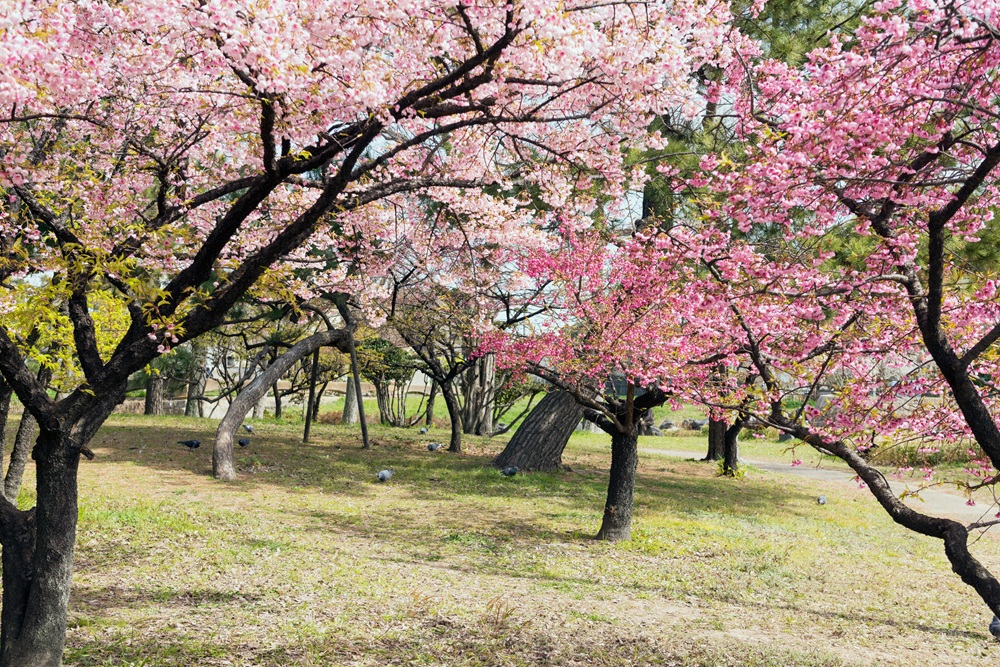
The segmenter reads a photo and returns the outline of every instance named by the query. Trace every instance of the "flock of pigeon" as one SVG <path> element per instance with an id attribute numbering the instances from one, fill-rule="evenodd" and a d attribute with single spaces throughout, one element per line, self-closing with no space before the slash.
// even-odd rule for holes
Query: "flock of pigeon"
<path id="1" fill-rule="evenodd" d="M 200 447 L 202 441 L 195 439 L 176 441 L 192 451 Z M 377 472 L 377 478 L 378 482 L 387 482 L 393 475 L 394 469 L 385 469 Z M 501 474 L 506 477 L 511 477 L 516 475 L 519 469 L 515 465 L 501 469 Z M 427 445 L 428 451 L 434 452 L 443 447 L 443 444 L 438 442 L 432 442 Z M 238 445 L 242 448 L 249 446 L 251 442 L 250 438 L 245 437 L 238 439 Z M 254 427 L 248 424 L 244 424 L 243 429 L 252 436 L 254 433 Z M 419 431 L 422 434 L 426 434 L 429 430 L 425 427 L 421 427 Z"/>
<path id="2" fill-rule="evenodd" d="M 201 441 L 197 439 L 190 439 L 188 440 L 176 441 L 180 444 L 192 451 L 199 448 L 201 444 Z M 250 438 L 238 438 L 237 444 L 242 448 L 248 447 L 251 443 Z M 248 424 L 244 424 L 243 427 L 246 432 L 252 435 L 254 434 L 254 427 Z"/>

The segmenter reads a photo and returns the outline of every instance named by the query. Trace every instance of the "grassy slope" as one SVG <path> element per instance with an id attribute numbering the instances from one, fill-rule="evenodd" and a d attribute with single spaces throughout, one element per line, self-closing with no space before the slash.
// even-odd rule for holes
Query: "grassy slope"
<path id="1" fill-rule="evenodd" d="M 93 444 L 98 460 L 83 464 L 80 535 L 66 660 L 71 665 L 796 665 L 994 665 L 1000 652 L 986 632 L 987 610 L 950 571 L 938 543 L 895 528 L 867 494 L 852 488 L 753 473 L 739 481 L 717 478 L 709 465 L 644 454 L 640 462 L 635 540 L 617 545 L 594 543 L 606 485 L 607 443 L 600 435 L 577 436 L 566 457 L 576 472 L 504 478 L 484 465 L 503 443 L 470 438 L 464 456 L 426 452 L 425 444 L 446 434 L 374 429 L 376 450 L 363 453 L 353 429 L 318 424 L 312 445 L 298 444 L 299 427 L 258 424 L 251 450 L 239 452 L 242 481 L 226 486 L 209 479 L 210 449 L 187 452 L 173 441 L 196 436 L 210 443 L 214 421 L 115 416 Z M 987 565 L 1000 570 L 1000 544 L 988 537 L 976 549 Z M 700 449 L 701 438 L 650 440 L 649 446 Z M 374 473 L 385 466 L 397 471 L 389 484 L 374 484 Z M 831 499 L 825 507 L 814 502 L 820 491 Z"/>

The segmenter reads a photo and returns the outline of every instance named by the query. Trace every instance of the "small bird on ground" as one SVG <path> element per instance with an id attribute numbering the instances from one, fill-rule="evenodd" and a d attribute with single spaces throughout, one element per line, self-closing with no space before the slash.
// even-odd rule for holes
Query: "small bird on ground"
<path id="1" fill-rule="evenodd" d="M 438 443 L 434 442 L 435 443 L 429 443 L 427 446 L 428 451 L 436 451 L 440 448 L 442 447 L 442 443 Z"/>
<path id="2" fill-rule="evenodd" d="M 387 482 L 392 476 L 394 472 L 390 469 L 386 469 L 378 472 L 377 474 L 377 478 L 379 482 Z"/>
<path id="3" fill-rule="evenodd" d="M 509 477 L 516 475 L 518 471 L 518 467 L 514 466 L 503 468 L 501 472 L 504 476 Z"/>
<path id="4" fill-rule="evenodd" d="M 824 495 L 820 495 L 817 499 L 817 503 L 821 505 L 825 505 L 827 502 L 827 497 Z"/>
<path id="5" fill-rule="evenodd" d="M 989 626 L 989 630 L 992 635 L 996 638 L 1000 639 L 1000 619 L 995 614 Z"/>
<path id="6" fill-rule="evenodd" d="M 254 427 L 251 425 L 247 424 L 243 424 L 243 428 L 247 433 L 254 434 Z"/>
<path id="7" fill-rule="evenodd" d="M 422 434 L 426 434 L 428 431 L 429 430 L 425 427 L 421 427 L 419 430 L 419 433 Z"/>
<path id="8" fill-rule="evenodd" d="M 197 449 L 201 444 L 200 440 L 194 439 L 190 440 L 178 441 L 178 443 L 186 447 L 191 450 Z"/>
<path id="9" fill-rule="evenodd" d="M 247 447 L 250 443 L 250 439 L 248 438 L 241 438 L 237 440 L 240 447 Z"/>

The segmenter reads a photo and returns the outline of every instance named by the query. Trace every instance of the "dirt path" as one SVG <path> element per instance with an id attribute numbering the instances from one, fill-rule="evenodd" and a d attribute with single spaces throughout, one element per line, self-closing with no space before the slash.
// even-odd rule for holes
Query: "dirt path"
<path id="1" fill-rule="evenodd" d="M 920 499 L 910 498 L 904 502 L 923 513 L 969 522 L 992 519 L 998 510 L 990 497 L 982 494 L 976 496 L 977 503 L 973 506 L 968 505 L 966 497 L 956 492 L 951 492 L 941 489 L 926 489 L 921 494 Z M 857 486 L 853 472 L 842 469 L 832 469 L 806 465 L 792 466 L 788 463 L 740 458 L 741 461 L 770 474 L 787 475 L 837 484 Z M 686 459 L 694 459 L 698 455 L 688 452 L 651 448 L 640 448 L 640 452 Z M 893 491 L 899 496 L 906 488 L 908 484 L 891 478 L 887 478 Z M 910 488 L 914 488 L 916 483 L 911 481 Z"/>

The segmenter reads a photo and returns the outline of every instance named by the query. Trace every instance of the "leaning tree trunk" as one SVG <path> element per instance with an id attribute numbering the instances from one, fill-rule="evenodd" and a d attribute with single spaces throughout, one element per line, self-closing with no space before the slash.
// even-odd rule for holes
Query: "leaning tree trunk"
<path id="1" fill-rule="evenodd" d="M 638 431 L 634 427 L 630 433 L 612 432 L 612 459 L 608 491 L 602 524 L 595 538 L 610 541 L 630 540 L 634 489 L 638 457 Z"/>
<path id="2" fill-rule="evenodd" d="M 144 415 L 162 415 L 164 412 L 164 380 L 162 376 L 151 374 L 147 380 L 144 411 Z"/>
<path id="3" fill-rule="evenodd" d="M 584 409 L 571 395 L 565 392 L 553 390 L 547 393 L 521 424 L 503 451 L 493 460 L 492 465 L 498 468 L 513 466 L 529 471 L 548 471 L 562 469 L 562 454 L 576 426 L 583 417 Z"/>
<path id="4" fill-rule="evenodd" d="M 216 478 L 227 481 L 236 480 L 236 473 L 233 458 L 233 444 L 236 431 L 247 415 L 259 403 L 270 387 L 296 363 L 314 350 L 325 345 L 334 345 L 343 352 L 342 346 L 346 347 L 346 339 L 350 337 L 348 331 L 344 329 L 321 332 L 308 337 L 298 342 L 281 355 L 261 373 L 256 376 L 230 403 L 226 413 L 221 420 L 216 433 L 216 440 L 213 450 L 213 474 Z"/>
<path id="5" fill-rule="evenodd" d="M 26 406 L 22 412 L 21 420 L 15 438 L 15 442 L 11 452 L 10 461 L 4 481 L 3 495 L 12 503 L 16 505 L 17 499 L 22 482 L 23 474 L 29 454 L 32 448 L 37 422 Z M 47 386 L 52 376 L 52 369 L 44 367 L 39 370 L 37 377 L 40 385 Z"/>
<path id="6" fill-rule="evenodd" d="M 15 438 L 6 475 L 4 481 L 4 496 L 16 505 L 17 498 L 22 483 L 22 479 L 26 464 L 35 436 L 37 422 L 33 415 L 24 409 Z"/>
<path id="7" fill-rule="evenodd" d="M 727 428 L 727 423 L 723 420 L 717 420 L 710 417 L 708 427 L 708 450 L 704 461 L 718 461 L 723 459 L 725 450 L 725 436 Z"/>
<path id="8" fill-rule="evenodd" d="M 345 400 L 341 421 L 342 424 L 354 424 L 358 423 L 358 399 L 353 376 L 349 376 L 346 383 Z"/>
<path id="9" fill-rule="evenodd" d="M 461 441 L 463 432 L 462 411 L 455 393 L 454 384 L 451 382 L 440 384 L 441 392 L 446 404 L 451 422 L 451 436 L 448 451 L 456 453 L 461 453 Z"/>
<path id="10" fill-rule="evenodd" d="M 324 382 L 318 390 L 313 406 L 313 413 L 312 418 L 314 422 L 319 422 L 320 410 L 322 399 L 325 394 L 329 384 L 329 382 Z"/>

